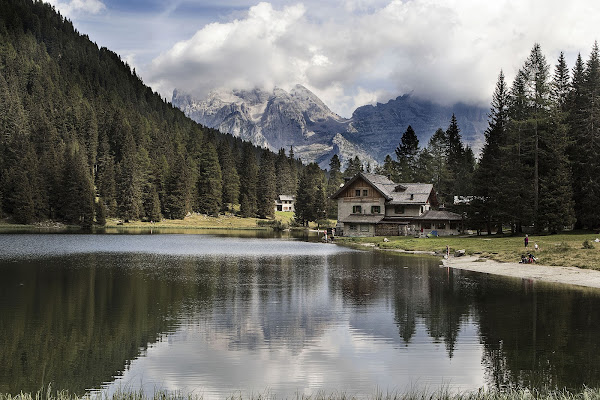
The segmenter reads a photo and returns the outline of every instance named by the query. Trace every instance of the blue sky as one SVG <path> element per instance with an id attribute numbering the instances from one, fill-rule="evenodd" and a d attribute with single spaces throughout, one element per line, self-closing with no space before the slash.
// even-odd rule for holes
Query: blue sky
<path id="1" fill-rule="evenodd" d="M 488 106 L 498 74 L 502 68 L 510 84 L 535 42 L 540 43 L 549 64 L 553 67 L 560 52 L 565 51 L 570 68 L 578 51 L 586 58 L 597 36 L 600 7 L 595 0 L 383 0 L 273 0 L 264 2 L 244 0 L 47 0 L 94 41 L 115 51 L 133 67 L 148 85 L 169 99 L 175 87 L 202 98 L 214 89 L 291 87 L 299 82 L 313 91 L 335 112 L 348 117 L 357 106 L 387 100 L 408 93 L 443 104 L 459 102 Z"/>

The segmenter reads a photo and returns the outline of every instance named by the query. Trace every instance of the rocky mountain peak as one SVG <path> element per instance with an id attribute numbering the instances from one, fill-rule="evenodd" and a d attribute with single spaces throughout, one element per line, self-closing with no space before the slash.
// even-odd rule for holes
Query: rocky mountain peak
<path id="1" fill-rule="evenodd" d="M 355 110 L 351 119 L 345 119 L 334 113 L 310 89 L 298 84 L 289 91 L 276 87 L 271 92 L 257 88 L 249 90 L 217 90 L 210 93 L 206 98 L 199 100 L 179 90 L 174 90 L 172 103 L 197 122 L 252 142 L 257 145 L 269 148 L 274 151 L 292 146 L 296 155 L 306 162 L 317 162 L 323 168 L 327 168 L 332 155 L 337 153 L 343 163 L 356 156 L 373 167 L 383 160 L 387 154 L 392 154 L 409 124 L 415 129 L 422 147 L 426 145 L 429 138 L 438 128 L 446 129 L 453 113 L 456 115 L 464 141 L 477 151 L 483 142 L 483 133 L 487 125 L 487 109 L 458 104 L 452 107 L 445 107 L 408 95 L 400 96 L 384 104 L 362 106 Z"/>

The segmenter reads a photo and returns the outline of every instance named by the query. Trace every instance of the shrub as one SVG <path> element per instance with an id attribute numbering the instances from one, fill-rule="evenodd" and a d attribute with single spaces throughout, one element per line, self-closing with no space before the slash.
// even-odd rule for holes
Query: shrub
<path id="1" fill-rule="evenodd" d="M 594 249 L 594 247 L 593 243 L 586 239 L 586 241 L 585 239 L 582 245 L 584 250 L 585 249 Z"/>

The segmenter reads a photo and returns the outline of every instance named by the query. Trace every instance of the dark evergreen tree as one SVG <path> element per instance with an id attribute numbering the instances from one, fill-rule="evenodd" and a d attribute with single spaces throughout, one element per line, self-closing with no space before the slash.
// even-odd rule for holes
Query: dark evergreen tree
<path id="1" fill-rule="evenodd" d="M 438 199 L 441 205 L 451 201 L 449 169 L 447 166 L 448 142 L 446 133 L 443 129 L 439 128 L 430 139 L 427 146 L 427 150 L 429 155 L 429 160 L 431 164 L 427 168 L 431 175 L 426 181 L 431 182 L 438 194 Z"/>
<path id="2" fill-rule="evenodd" d="M 87 163 L 88 159 L 84 150 L 76 143 L 68 150 L 66 164 L 70 167 L 65 169 L 66 174 L 64 182 L 66 186 L 64 204 L 62 212 L 67 221 L 85 226 L 92 226 L 94 219 L 94 202 L 95 193 L 90 171 L 91 170 Z"/>
<path id="3" fill-rule="evenodd" d="M 583 76 L 583 84 L 581 85 L 584 101 L 579 104 L 582 108 L 575 117 L 577 125 L 581 129 L 575 133 L 575 139 L 574 175 L 577 179 L 575 192 L 576 204 L 576 214 L 579 226 L 595 228 L 600 226 L 600 216 L 597 210 L 597 204 L 600 204 L 600 160 L 598 156 L 600 152 L 600 59 L 598 43 L 595 42 L 588 60 L 585 65 Z M 574 87 L 577 83 L 574 76 Z"/>
<path id="4" fill-rule="evenodd" d="M 300 175 L 295 205 L 295 216 L 296 222 L 303 226 L 307 226 L 310 221 L 317 221 L 322 215 L 323 199 L 320 198 L 323 186 L 323 172 L 316 163 L 310 163 L 302 171 Z M 318 189 L 321 184 L 321 190 Z"/>
<path id="5" fill-rule="evenodd" d="M 414 182 L 416 177 L 417 160 L 419 151 L 419 142 L 416 134 L 411 125 L 409 125 L 407 129 L 401 137 L 401 142 L 395 151 L 397 161 L 398 175 L 397 179 L 402 182 Z"/>
<path id="6" fill-rule="evenodd" d="M 217 216 L 222 207 L 223 185 L 221 170 L 216 149 L 210 142 L 204 143 L 200 159 L 198 163 L 198 211 L 202 213 Z"/>
<path id="7" fill-rule="evenodd" d="M 240 171 L 240 212 L 243 217 L 255 217 L 257 213 L 257 195 L 258 173 L 258 168 L 253 148 L 249 142 L 244 142 L 242 149 L 242 159 Z"/>
<path id="8" fill-rule="evenodd" d="M 330 169 L 329 174 L 327 185 L 327 195 L 328 199 L 327 201 L 328 217 L 332 219 L 337 219 L 337 214 L 338 210 L 337 205 L 337 200 L 333 200 L 328 197 L 333 195 L 340 187 L 344 182 L 343 176 L 341 170 L 341 163 L 337 154 L 334 154 L 331 159 L 329 165 Z"/>
<path id="9" fill-rule="evenodd" d="M 167 216 L 171 219 L 183 219 L 191 208 L 189 202 L 188 187 L 187 183 L 189 179 L 189 175 L 187 166 L 188 164 L 183 154 L 179 154 L 174 164 L 167 182 L 167 196 L 165 210 Z"/>
<path id="10" fill-rule="evenodd" d="M 504 184 L 504 177 L 502 173 L 502 149 L 506 144 L 506 130 L 508 122 L 507 112 L 509 96 L 503 72 L 501 71 L 498 78 L 492 100 L 488 127 L 485 132 L 485 142 L 474 178 L 474 193 L 476 197 L 474 204 L 480 222 L 485 223 L 489 235 L 492 233 L 492 223 L 496 224 L 498 233 L 502 233 L 502 221 L 507 218 L 502 213 L 501 202 L 509 200 L 503 198 Z"/>
<path id="11" fill-rule="evenodd" d="M 236 165 L 231 152 L 231 149 L 227 141 L 224 140 L 220 142 L 218 150 L 219 156 L 219 160 L 221 168 L 223 185 L 222 201 L 223 209 L 226 210 L 233 211 L 233 206 L 239 203 L 240 181 Z"/>
<path id="12" fill-rule="evenodd" d="M 275 213 L 275 200 L 277 196 L 276 189 L 276 185 L 275 164 L 272 153 L 266 150 L 262 152 L 258 174 L 257 191 L 257 211 L 259 218 L 273 218 Z"/>
<path id="13" fill-rule="evenodd" d="M 107 210 L 106 206 L 103 201 L 100 197 L 95 203 L 95 212 L 96 224 L 101 226 L 105 226 L 107 221 L 106 219 L 107 215 Z"/>
<path id="14" fill-rule="evenodd" d="M 360 172 L 364 171 L 363 165 L 359 157 L 355 156 L 353 159 L 348 160 L 348 164 L 346 169 L 344 172 L 344 176 L 349 177 L 351 177 L 355 175 Z"/>

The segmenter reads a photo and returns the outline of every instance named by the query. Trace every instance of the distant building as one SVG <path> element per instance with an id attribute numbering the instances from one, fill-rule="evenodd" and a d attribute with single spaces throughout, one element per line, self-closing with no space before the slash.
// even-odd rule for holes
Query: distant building
<path id="1" fill-rule="evenodd" d="M 279 195 L 276 200 L 275 210 L 278 211 L 290 212 L 294 212 L 294 204 L 295 196 L 291 195 Z"/>
<path id="2" fill-rule="evenodd" d="M 360 172 L 354 176 L 330 197 L 338 200 L 338 223 L 336 227 L 336 234 L 346 236 L 400 236 L 428 234 L 432 233 L 440 236 L 458 234 L 462 217 L 453 212 L 435 210 L 438 205 L 436 195 L 432 184 L 410 183 L 395 183 L 385 176 Z"/>

